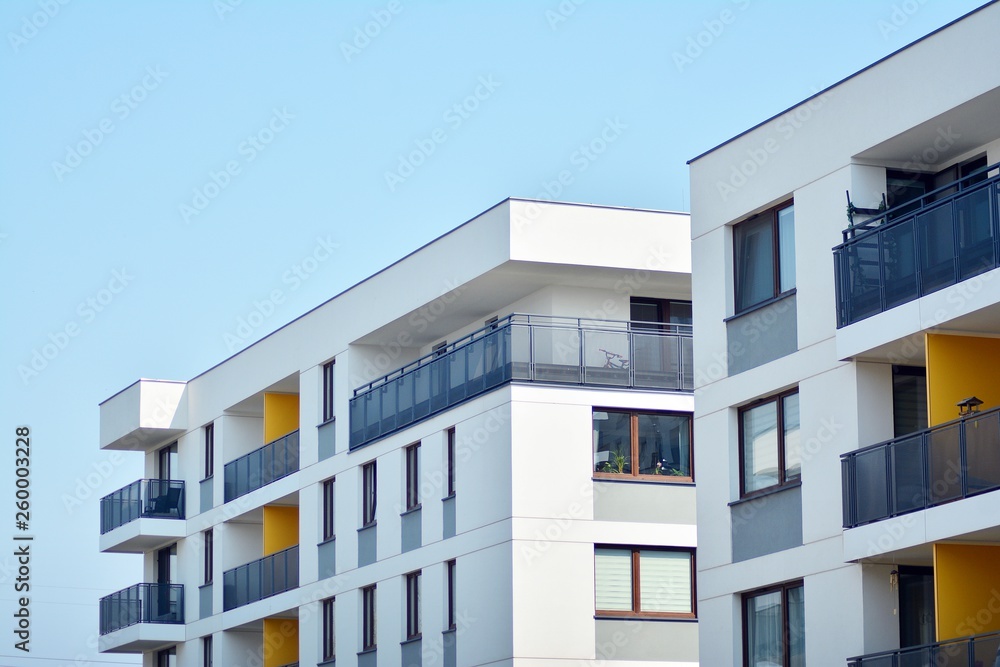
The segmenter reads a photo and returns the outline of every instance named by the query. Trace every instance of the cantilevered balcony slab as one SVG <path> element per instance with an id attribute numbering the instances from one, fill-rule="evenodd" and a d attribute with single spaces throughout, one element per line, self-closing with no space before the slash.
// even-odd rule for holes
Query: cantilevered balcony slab
<path id="1" fill-rule="evenodd" d="M 169 442 L 186 432 L 187 411 L 186 406 L 186 383 L 182 382 L 143 379 L 138 381 L 101 403 L 100 408 L 100 444 L 102 449 L 132 450 L 147 452 Z"/>
<path id="2" fill-rule="evenodd" d="M 142 553 L 167 545 L 185 536 L 185 483 L 180 480 L 145 479 L 137 481 L 101 498 L 101 532 L 100 545 L 102 552 L 129 553 Z"/>
<path id="3" fill-rule="evenodd" d="M 185 641 L 184 608 L 184 586 L 177 584 L 138 584 L 101 598 L 99 606 L 100 630 L 99 651 L 110 653 L 139 653 L 165 648 Z"/>

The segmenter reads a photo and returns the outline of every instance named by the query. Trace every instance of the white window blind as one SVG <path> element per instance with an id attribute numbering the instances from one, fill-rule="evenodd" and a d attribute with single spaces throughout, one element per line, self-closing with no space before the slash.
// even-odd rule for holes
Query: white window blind
<path id="1" fill-rule="evenodd" d="M 632 565 L 631 550 L 625 549 L 611 549 L 597 548 L 595 552 L 595 575 L 596 609 L 604 611 L 632 611 Z"/>
<path id="2" fill-rule="evenodd" d="M 692 612 L 691 597 L 691 567 L 689 552 L 649 550 L 639 550 L 640 612 L 661 612 L 688 613 Z"/>

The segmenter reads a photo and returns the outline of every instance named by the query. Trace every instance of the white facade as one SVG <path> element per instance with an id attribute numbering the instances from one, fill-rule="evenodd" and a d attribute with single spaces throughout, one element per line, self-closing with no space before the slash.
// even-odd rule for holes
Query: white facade
<path id="1" fill-rule="evenodd" d="M 945 618 L 972 616 L 984 607 L 971 588 L 990 589 L 994 582 L 960 583 L 960 573 L 996 555 L 1000 493 L 989 493 L 927 508 L 904 507 L 905 471 L 889 462 L 894 488 L 885 517 L 874 510 L 858 523 L 845 516 L 841 456 L 913 431 L 893 421 L 904 418 L 900 376 L 925 373 L 931 427 L 958 418 L 957 400 L 975 394 L 985 399 L 984 413 L 999 404 L 976 374 L 992 366 L 992 352 L 973 352 L 1000 333 L 1000 293 L 992 230 L 981 246 L 990 259 L 967 270 L 961 254 L 974 247 L 972 199 L 956 200 L 954 194 L 996 179 L 996 167 L 914 204 L 924 207 L 887 216 L 864 238 L 866 220 L 879 220 L 882 193 L 902 206 L 902 173 L 933 191 L 1000 159 L 1000 68 L 991 65 L 1000 28 L 1000 4 L 989 4 L 691 161 L 697 409 L 694 432 L 702 465 L 698 480 L 699 612 L 703 665 L 846 665 L 847 659 L 924 643 L 954 640 L 998 629 L 994 620 L 958 629 Z M 758 469 L 747 460 L 751 427 L 743 423 L 749 409 L 797 388 L 801 475 L 786 471 L 780 483 L 752 490 Z M 787 632 L 804 631 L 804 648 L 785 645 L 784 657 L 768 657 L 765 638 L 756 645 L 745 621 L 756 593 L 778 585 L 802 588 L 805 620 L 783 621 Z M 752 276 L 754 253 L 748 231 L 789 203 L 794 208 L 794 242 L 783 236 L 772 248 L 793 258 L 794 283 L 776 288 L 771 299 L 752 299 L 736 292 L 771 288 Z M 882 246 L 843 265 L 841 291 L 859 294 L 849 307 L 838 295 L 832 249 L 846 241 L 845 190 L 857 209 L 849 252 L 878 235 Z M 985 547 L 958 568 L 949 560 L 951 546 Z M 925 576 L 934 596 L 917 604 L 906 584 Z M 933 285 L 936 252 L 945 255 L 942 271 L 960 270 L 956 280 Z M 979 647 L 975 664 L 992 664 L 999 637 Z M 937 233 L 936 201 L 956 207 Z M 925 618 L 920 642 L 907 627 L 918 608 Z M 884 483 L 874 474 L 853 480 L 863 493 Z M 995 183 L 978 194 L 996 216 Z M 924 462 L 933 483 L 937 461 L 933 442 Z M 969 366 L 956 367 L 953 349 L 969 349 Z M 922 653 L 913 664 L 974 664 L 938 661 Z M 967 336 L 947 339 L 939 355 L 934 334 Z M 897 232 L 911 222 L 917 232 Z M 916 295 L 905 292 L 919 278 Z M 854 664 L 898 664 L 871 660 Z M 772 447 L 761 439 L 760 454 Z"/>
<path id="2" fill-rule="evenodd" d="M 144 665 L 204 666 L 205 637 L 211 637 L 212 665 L 324 665 L 324 600 L 334 598 L 336 659 L 340 665 L 575 665 L 596 659 L 608 664 L 696 665 L 698 661 L 696 609 L 689 614 L 600 614 L 595 599 L 595 545 L 691 555 L 697 545 L 692 475 L 679 480 L 594 474 L 594 411 L 693 414 L 690 356 L 665 353 L 668 345 L 690 345 L 690 327 L 669 325 L 639 328 L 628 324 L 636 298 L 663 304 L 690 302 L 690 232 L 688 215 L 508 199 L 186 383 L 143 380 L 101 404 L 101 447 L 144 451 L 147 477 L 183 481 L 184 518 L 159 481 L 144 487 L 135 505 L 118 493 L 102 501 L 102 550 L 144 553 L 146 583 L 182 584 L 184 602 L 152 587 L 152 613 L 119 598 L 102 603 L 102 651 L 144 653 Z M 469 384 L 449 383 L 447 406 L 397 428 L 388 424 L 404 418 L 403 398 L 372 420 L 370 437 L 363 412 L 351 412 L 353 392 L 376 379 L 381 397 L 406 385 L 377 379 L 412 363 L 431 373 L 433 346 L 448 341 L 441 358 L 465 368 Z M 227 465 L 296 428 L 299 465 L 262 486 Z M 280 570 L 278 556 L 297 544 L 297 584 L 273 595 L 260 595 L 234 571 L 258 558 Z M 408 638 L 407 574 L 420 572 L 419 639 Z M 377 473 L 375 523 L 363 527 L 364 466 L 375 461 Z M 376 650 L 363 647 L 364 589 L 375 584 Z M 407 447 L 419 442 L 418 509 L 407 508 Z M 335 538 L 324 536 L 324 483 L 333 479 Z M 205 586 L 205 531 L 213 531 L 212 584 Z M 207 425 L 214 434 L 214 475 L 205 481 Z M 453 628 L 449 630 L 448 561 L 455 561 Z M 449 429 L 454 429 L 454 495 L 448 493 Z M 482 392 L 489 377 L 476 360 L 507 375 Z M 161 452 L 176 441 L 178 453 L 170 460 Z M 128 520 L 120 514 L 141 507 L 143 516 Z M 233 498 L 237 483 L 254 489 Z M 332 395 L 333 420 L 323 406 Z M 657 352 L 639 356 L 654 340 Z"/>

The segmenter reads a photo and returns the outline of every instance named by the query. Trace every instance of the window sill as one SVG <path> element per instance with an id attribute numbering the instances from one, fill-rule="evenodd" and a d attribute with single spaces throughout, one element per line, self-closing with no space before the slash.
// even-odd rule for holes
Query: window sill
<path id="1" fill-rule="evenodd" d="M 643 613 L 607 612 L 608 613 L 596 612 L 594 618 L 598 620 L 627 621 L 653 621 L 662 622 L 666 621 L 677 622 L 697 622 L 697 616 L 693 613 L 687 614 Z"/>
<path id="2" fill-rule="evenodd" d="M 453 500 L 456 496 L 455 492 L 450 494 L 442 498 L 442 502 L 450 500 Z"/>
<path id="3" fill-rule="evenodd" d="M 637 475 L 606 473 L 595 473 L 593 475 L 593 481 L 618 483 L 667 484 L 682 486 L 694 486 L 695 484 L 692 477 L 688 477 L 657 475 Z"/>
<path id="4" fill-rule="evenodd" d="M 318 663 L 317 662 L 317 667 L 328 667 L 336 664 L 336 658 L 331 658 Z"/>
<path id="5" fill-rule="evenodd" d="M 457 627 L 453 626 L 442 631 L 443 636 L 444 635 L 451 634 L 455 634 L 457 631 Z"/>
<path id="6" fill-rule="evenodd" d="M 377 525 L 376 521 L 371 522 L 371 523 L 364 525 L 356 530 L 358 531 L 356 532 L 362 532 L 368 529 L 373 528 Z"/>
<path id="7" fill-rule="evenodd" d="M 400 642 L 401 646 L 413 643 L 421 642 L 422 638 L 422 634 L 417 635 L 406 639 Z"/>
<path id="8" fill-rule="evenodd" d="M 420 504 L 406 510 L 400 514 L 401 517 L 421 511 L 422 507 Z"/>
<path id="9" fill-rule="evenodd" d="M 317 544 L 318 547 L 323 546 L 329 543 L 335 542 L 336 540 L 336 536 L 332 536 L 323 540 Z"/>
<path id="10" fill-rule="evenodd" d="M 317 429 L 327 425 L 335 422 L 336 421 L 336 417 L 334 416 L 327 420 L 322 422 L 317 425 Z"/>
<path id="11" fill-rule="evenodd" d="M 795 481 L 762 489 L 730 502 L 727 505 L 731 507 L 772 495 L 788 490 L 801 487 L 801 479 L 796 479 Z"/>
<path id="12" fill-rule="evenodd" d="M 373 654 L 377 652 L 377 646 L 369 648 L 368 648 L 358 652 L 357 653 L 358 656 L 370 654 Z"/>
<path id="13" fill-rule="evenodd" d="M 212 586 L 213 582 L 209 581 L 204 583 L 199 586 L 199 590 L 207 588 Z"/>
<path id="14" fill-rule="evenodd" d="M 209 481 L 207 480 L 212 480 L 214 477 L 214 473 L 211 475 L 209 475 L 200 480 L 202 482 Z"/>
<path id="15" fill-rule="evenodd" d="M 731 316 L 724 318 L 722 322 L 726 323 L 767 307 L 794 295 L 798 292 L 796 287 L 771 298 L 753 305 Z"/>

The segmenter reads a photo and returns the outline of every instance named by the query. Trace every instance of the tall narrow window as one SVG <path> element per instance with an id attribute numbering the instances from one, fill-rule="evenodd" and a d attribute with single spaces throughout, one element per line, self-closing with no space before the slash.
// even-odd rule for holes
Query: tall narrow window
<path id="1" fill-rule="evenodd" d="M 214 533 L 212 528 L 203 532 L 203 583 L 207 585 L 212 583 L 213 579 L 214 555 Z"/>
<path id="2" fill-rule="evenodd" d="M 335 361 L 331 361 L 323 366 L 323 419 L 324 423 L 331 420 L 335 417 L 334 390 L 334 375 Z"/>
<path id="3" fill-rule="evenodd" d="M 758 215 L 734 226 L 734 239 L 736 314 L 790 291 L 796 286 L 794 240 L 794 205 L 787 203 Z"/>
<path id="4" fill-rule="evenodd" d="M 374 650 L 377 645 L 377 641 L 376 622 L 377 618 L 376 611 L 376 585 L 372 585 L 367 587 L 362 588 L 362 646 L 363 650 Z"/>
<path id="5" fill-rule="evenodd" d="M 373 525 L 376 520 L 377 492 L 377 481 L 376 462 L 372 461 L 363 465 L 362 472 L 363 478 L 362 501 L 362 527 Z"/>
<path id="6" fill-rule="evenodd" d="M 178 474 L 177 462 L 178 456 L 178 443 L 175 442 L 170 445 L 162 448 L 157 453 L 159 480 L 169 480 L 174 479 L 174 475 Z"/>
<path id="7" fill-rule="evenodd" d="M 420 468 L 419 461 L 420 443 L 415 443 L 405 448 L 405 487 L 406 511 L 414 510 L 420 507 L 420 495 L 419 491 L 420 483 Z"/>
<path id="8" fill-rule="evenodd" d="M 797 389 L 761 401 L 740 411 L 739 431 L 741 447 L 740 454 L 742 471 L 741 480 L 741 493 L 745 495 L 798 480 L 801 475 L 801 455 L 799 429 L 799 398 Z"/>
<path id="9" fill-rule="evenodd" d="M 453 630 L 456 628 L 456 560 L 451 560 L 446 562 L 447 590 L 447 616 L 446 621 L 448 629 Z"/>
<path id="10" fill-rule="evenodd" d="M 456 488 L 455 484 L 456 480 L 456 431 L 454 427 L 447 430 L 447 496 L 455 496 Z"/>
<path id="11" fill-rule="evenodd" d="M 330 479 L 323 482 L 322 491 L 323 513 L 323 524 L 322 539 L 325 541 L 332 539 L 335 535 L 335 479 Z"/>
<path id="12" fill-rule="evenodd" d="M 204 478 L 212 477 L 214 473 L 214 423 L 204 426 L 204 451 L 205 455 L 204 460 Z"/>
<path id="13" fill-rule="evenodd" d="M 802 582 L 798 581 L 749 593 L 743 595 L 744 667 L 756 667 L 760 665 L 772 665 L 776 667 L 805 667 L 804 589 Z"/>
<path id="14" fill-rule="evenodd" d="M 336 652 L 335 631 L 335 598 L 330 598 L 322 601 L 322 661 L 331 661 L 335 659 Z"/>
<path id="15" fill-rule="evenodd" d="M 417 571 L 406 575 L 406 638 L 409 640 L 420 638 L 421 634 L 421 572 Z"/>
<path id="16" fill-rule="evenodd" d="M 620 616 L 625 615 L 662 616 L 690 618 L 695 616 L 693 586 L 694 554 L 687 550 L 638 547 L 621 547 L 603 546 L 595 548 L 595 582 L 596 610 L 599 615 Z"/>
<path id="17" fill-rule="evenodd" d="M 213 639 L 211 635 L 202 638 L 202 667 L 212 667 L 213 663 L 213 658 L 212 654 L 213 650 Z"/>

